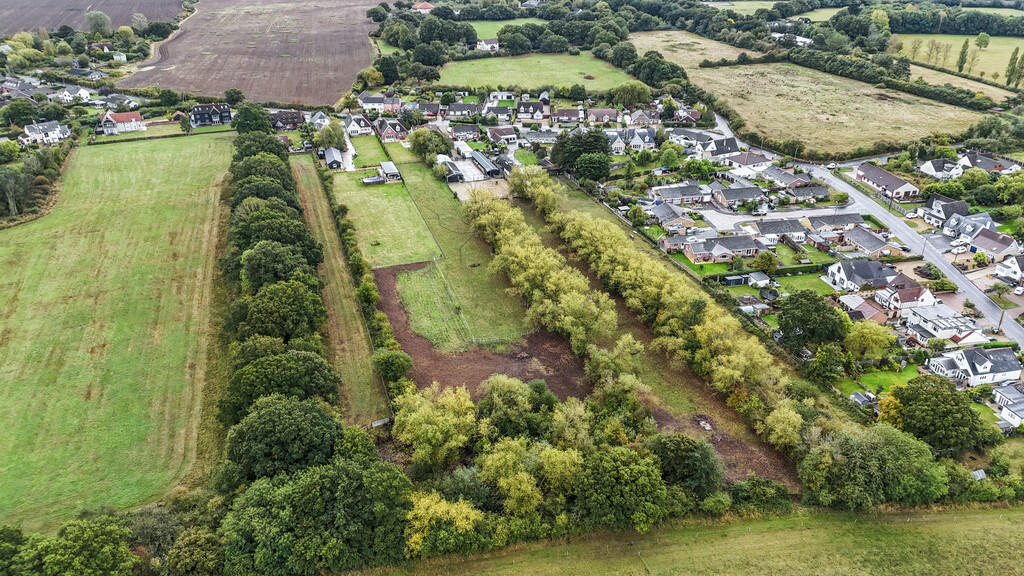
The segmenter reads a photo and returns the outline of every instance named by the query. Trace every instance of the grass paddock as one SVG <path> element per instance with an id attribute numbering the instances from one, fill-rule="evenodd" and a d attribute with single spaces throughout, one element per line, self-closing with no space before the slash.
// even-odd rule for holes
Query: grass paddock
<path id="1" fill-rule="evenodd" d="M 122 143 L 76 149 L 68 160 L 56 207 L 51 214 L 0 233 L 0 380 L 3 384 L 0 422 L 0 523 L 21 524 L 26 530 L 49 529 L 84 509 L 133 507 L 159 497 L 183 478 L 195 459 L 200 397 L 206 375 L 212 283 L 217 274 L 214 252 L 218 235 L 220 184 L 231 159 L 233 134 Z"/>
<path id="2" fill-rule="evenodd" d="M 580 84 L 593 91 L 606 91 L 631 80 L 629 75 L 608 63 L 593 57 L 588 51 L 576 56 L 565 54 L 533 54 L 511 57 L 498 57 L 452 62 L 442 67 L 440 83 L 444 85 L 477 87 L 481 86 L 516 85 L 529 89 L 548 85 L 565 86 Z"/>

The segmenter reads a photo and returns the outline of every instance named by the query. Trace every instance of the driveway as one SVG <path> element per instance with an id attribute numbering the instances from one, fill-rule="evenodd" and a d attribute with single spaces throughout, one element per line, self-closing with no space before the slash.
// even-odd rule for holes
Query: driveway
<path id="1" fill-rule="evenodd" d="M 764 217 L 752 217 L 750 213 L 727 213 L 712 209 L 693 210 L 703 215 L 707 222 L 720 231 L 732 231 L 739 228 L 740 223 L 764 220 L 793 219 L 800 219 L 805 217 L 852 213 L 861 213 L 857 205 L 853 204 L 845 207 L 812 208 L 793 210 L 775 211 Z"/>

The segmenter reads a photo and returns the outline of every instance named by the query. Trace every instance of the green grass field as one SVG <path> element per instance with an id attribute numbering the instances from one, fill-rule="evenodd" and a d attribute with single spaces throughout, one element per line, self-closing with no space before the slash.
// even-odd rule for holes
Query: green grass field
<path id="1" fill-rule="evenodd" d="M 1007 16 L 1024 16 L 1024 11 L 1016 8 L 988 7 L 969 7 L 965 10 L 975 11 L 984 13 L 997 14 Z"/>
<path id="2" fill-rule="evenodd" d="M 184 136 L 178 123 L 148 125 L 146 131 L 132 132 L 128 132 L 115 135 L 96 135 L 96 142 L 103 142 L 118 141 L 130 139 L 147 138 L 154 138 L 158 137 L 180 135 Z M 193 129 L 193 134 L 200 134 L 214 132 L 222 132 L 233 131 L 229 126 L 205 126 Z"/>
<path id="3" fill-rule="evenodd" d="M 387 161 L 387 157 L 378 138 L 374 135 L 366 135 L 351 138 L 352 144 L 357 154 L 354 161 L 356 168 L 373 167 L 377 167 L 382 161 Z"/>
<path id="4" fill-rule="evenodd" d="M 821 8 L 793 16 L 795 17 L 793 18 L 802 17 L 810 18 L 813 22 L 823 22 L 829 20 L 834 15 L 844 8 L 840 7 L 836 7 L 834 8 Z"/>
<path id="5" fill-rule="evenodd" d="M 212 283 L 217 274 L 214 250 L 218 238 L 219 186 L 231 160 L 231 134 L 78 148 L 68 161 L 58 202 L 51 214 L 0 233 L 0 379 L 3 388 L 0 417 L 0 523 L 21 524 L 26 530 L 51 529 L 80 510 L 100 507 L 129 508 L 157 498 L 184 478 L 195 458 L 200 396 L 206 374 Z"/>
<path id="6" fill-rule="evenodd" d="M 470 335 L 458 314 L 458 307 L 452 298 L 444 281 L 436 266 L 432 263 L 420 270 L 400 272 L 396 279 L 398 292 L 403 305 L 409 315 L 412 330 L 431 341 L 438 350 L 449 354 L 465 350 L 472 346 Z"/>
<path id="7" fill-rule="evenodd" d="M 357 236 L 361 250 L 375 268 L 426 261 L 441 254 L 404 184 L 392 184 L 365 186 L 361 185 L 361 178 L 376 174 L 371 171 L 339 172 L 334 174 L 334 191 L 337 201 L 349 207 L 349 216 L 355 223 Z"/>
<path id="8" fill-rule="evenodd" d="M 395 163 L 414 163 L 419 162 L 420 159 L 409 149 L 404 147 L 401 142 L 392 142 L 384 145 Z"/>
<path id="9" fill-rule="evenodd" d="M 441 71 L 440 84 L 446 85 L 476 87 L 484 86 L 515 85 L 528 89 L 549 85 L 562 86 L 581 84 L 589 90 L 607 91 L 630 80 L 630 76 L 621 70 L 584 52 L 577 56 L 566 54 L 534 54 L 512 57 L 501 57 L 459 61 L 446 64 Z"/>
<path id="10" fill-rule="evenodd" d="M 518 18 L 518 19 L 498 21 L 491 21 L 483 20 L 469 21 L 476 31 L 479 38 L 484 39 L 489 39 L 497 37 L 498 31 L 505 26 L 512 25 L 520 26 L 524 24 L 531 23 L 542 25 L 546 25 L 546 21 L 536 18 Z"/>
<path id="11" fill-rule="evenodd" d="M 781 286 L 781 290 L 787 292 L 793 292 L 799 290 L 812 290 L 822 295 L 831 295 L 835 291 L 819 278 L 820 274 L 815 273 L 784 277 L 780 276 L 775 278 Z"/>
<path id="12" fill-rule="evenodd" d="M 908 382 L 919 375 L 916 364 L 908 364 L 906 368 L 898 372 L 882 371 L 865 373 L 860 377 L 860 382 L 867 391 L 874 393 L 880 387 L 883 394 L 888 392 L 891 387 L 898 384 L 904 384 Z M 845 379 L 843 384 L 839 386 L 840 390 L 846 395 L 862 390 L 860 386 L 855 382 L 849 379 Z M 993 412 L 989 409 L 985 408 L 989 414 Z"/>
<path id="13" fill-rule="evenodd" d="M 520 162 L 525 165 L 532 165 L 538 163 L 538 159 L 535 153 L 528 149 L 524 148 L 516 149 L 515 158 Z"/>
<path id="14" fill-rule="evenodd" d="M 771 9 L 775 3 L 770 0 L 738 0 L 734 1 L 725 1 L 715 2 L 711 5 L 722 10 L 732 10 L 741 15 L 753 15 L 759 9 Z"/>
<path id="15" fill-rule="evenodd" d="M 685 31 L 658 31 L 654 32 L 641 32 L 630 34 L 629 40 L 636 45 L 638 55 L 650 50 L 656 50 L 662 53 L 667 59 L 683 66 L 688 73 L 693 69 L 697 68 L 700 62 L 704 60 L 734 59 L 740 54 L 744 52 L 751 56 L 757 56 L 761 54 L 757 51 L 738 48 L 731 45 L 716 41 Z M 756 2 L 743 2 L 747 4 Z"/>
<path id="16" fill-rule="evenodd" d="M 444 259 L 438 259 L 438 269 L 447 280 L 474 336 L 478 338 L 502 338 L 522 332 L 525 328 L 525 310 L 520 300 L 507 292 L 509 285 L 503 276 L 491 273 L 488 268 L 492 258 L 490 247 L 474 235 L 465 219 L 461 205 L 445 185 L 436 180 L 424 163 L 416 162 L 399 165 L 409 191 L 430 230 L 443 251 Z M 413 324 L 430 320 L 411 318 Z M 409 295 L 400 293 L 404 301 Z"/>
<path id="17" fill-rule="evenodd" d="M 951 74 L 916 65 L 911 65 L 911 79 L 914 80 L 921 78 L 930 84 L 939 85 L 950 84 L 954 86 L 970 90 L 976 93 L 980 92 L 988 96 L 998 103 L 1014 94 L 1007 90 Z"/>
<path id="18" fill-rule="evenodd" d="M 914 41 L 918 39 L 922 41 L 917 55 L 911 59 L 933 64 L 947 69 L 956 70 L 958 57 L 962 44 L 965 39 L 969 40 L 970 51 L 976 49 L 973 43 L 975 36 L 936 34 L 900 34 L 903 44 L 902 54 L 910 56 L 912 52 Z M 1012 51 L 1016 47 L 1024 48 L 1024 38 L 992 36 L 988 47 L 977 51 L 979 55 L 977 62 L 970 72 L 966 66 L 964 71 L 977 76 L 991 77 L 996 72 L 1003 76 Z M 940 45 L 948 44 L 950 47 L 945 62 L 940 56 L 928 57 L 928 42 L 933 39 L 938 41 Z"/>
<path id="19" fill-rule="evenodd" d="M 292 171 L 297 182 L 306 220 L 316 239 L 323 247 L 325 260 L 320 272 L 324 281 L 323 300 L 328 311 L 326 356 L 340 373 L 342 385 L 339 394 L 346 423 L 363 427 L 376 420 L 389 416 L 388 400 L 383 383 L 374 372 L 372 361 L 373 349 L 356 294 L 356 289 L 339 238 L 335 220 L 317 174 L 317 166 L 312 156 L 304 154 L 291 156 Z"/>
<path id="20" fill-rule="evenodd" d="M 1019 541 L 1024 537 L 1024 507 L 1005 509 L 940 512 L 911 512 L 865 515 L 830 513 L 808 513 L 779 518 L 724 522 L 690 521 L 641 535 L 600 533 L 567 541 L 532 544 L 475 556 L 445 558 L 422 562 L 417 566 L 374 570 L 365 574 L 386 575 L 452 574 L 594 576 L 657 576 L 682 575 L 748 576 L 753 574 L 803 576 L 847 576 L 853 574 L 876 576 L 896 576 L 932 574 L 998 576 L 1020 573 Z"/>

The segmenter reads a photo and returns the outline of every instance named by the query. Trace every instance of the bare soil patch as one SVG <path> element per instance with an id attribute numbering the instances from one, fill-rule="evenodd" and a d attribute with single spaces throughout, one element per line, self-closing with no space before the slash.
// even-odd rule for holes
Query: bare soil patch
<path id="1" fill-rule="evenodd" d="M 438 351 L 430 341 L 412 331 L 407 313 L 400 301 L 396 285 L 396 276 L 400 271 L 421 269 L 425 262 L 377 269 L 374 273 L 381 299 L 381 308 L 388 316 L 397 339 L 405 351 L 413 357 L 414 366 L 411 377 L 419 388 L 425 388 L 436 382 L 445 387 L 465 386 L 476 400 L 482 395 L 479 383 L 494 374 L 504 374 L 525 380 L 543 378 L 552 392 L 561 399 L 572 397 L 584 398 L 591 389 L 584 376 L 582 361 L 572 354 L 564 339 L 545 330 L 534 331 L 521 342 L 513 344 L 507 353 L 501 354 L 479 348 L 456 354 L 444 354 Z"/>
<path id="2" fill-rule="evenodd" d="M 253 101 L 320 105 L 332 105 L 351 85 L 358 71 L 370 64 L 374 53 L 367 34 L 374 26 L 365 16 L 365 10 L 375 4 L 368 0 L 318 0 L 300 3 L 273 2 L 254 4 L 238 0 L 203 0 L 197 12 L 185 22 L 174 37 L 158 46 L 155 56 L 141 65 L 137 73 L 118 83 L 125 87 L 157 86 L 201 95 L 216 96 L 231 88 L 239 88 Z"/>
<path id="3" fill-rule="evenodd" d="M 65 24 L 79 30 L 86 29 L 85 16 L 86 12 L 96 10 L 106 13 L 111 19 L 113 26 L 129 25 L 133 13 L 142 13 L 151 21 L 172 21 L 181 11 L 181 2 L 177 0 L 93 0 L 89 2 L 69 2 L 65 0 L 0 0 L 0 35 L 6 35 L 21 31 L 37 31 L 41 26 L 51 30 Z"/>

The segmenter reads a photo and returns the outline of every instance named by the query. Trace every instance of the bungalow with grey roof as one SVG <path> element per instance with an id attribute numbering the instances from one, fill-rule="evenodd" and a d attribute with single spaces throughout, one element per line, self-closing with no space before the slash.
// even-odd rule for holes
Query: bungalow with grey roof
<path id="1" fill-rule="evenodd" d="M 587 110 L 587 118 L 588 122 L 595 124 L 614 123 L 618 122 L 619 115 L 618 110 L 611 108 L 591 108 Z"/>
<path id="2" fill-rule="evenodd" d="M 736 168 L 746 168 L 758 172 L 770 166 L 772 160 L 760 154 L 751 152 L 743 152 L 725 157 L 722 163 Z"/>
<path id="3" fill-rule="evenodd" d="M 932 226 L 941 227 L 950 218 L 956 214 L 963 216 L 969 215 L 969 206 L 964 200 L 956 200 L 940 194 L 935 193 L 930 196 L 923 205 L 917 209 L 917 215 L 922 218 L 925 222 Z"/>
<path id="4" fill-rule="evenodd" d="M 970 253 L 984 253 L 990 261 L 999 262 L 1009 256 L 1014 256 L 1020 253 L 1020 244 L 1012 237 L 994 230 L 985 228 L 981 230 L 973 239 L 970 246 Z"/>
<path id="5" fill-rule="evenodd" d="M 846 231 L 843 236 L 843 242 L 848 246 L 852 247 L 866 257 L 872 259 L 876 259 L 880 257 L 895 256 L 903 255 L 898 248 L 892 245 L 882 238 L 870 230 L 862 226 L 858 226 Z"/>
<path id="6" fill-rule="evenodd" d="M 479 126 L 475 124 L 449 124 L 450 135 L 454 141 L 466 141 L 475 140 L 480 137 L 481 132 Z"/>
<path id="7" fill-rule="evenodd" d="M 729 262 L 735 256 L 747 257 L 754 256 L 766 249 L 763 243 L 749 235 L 737 235 L 735 236 L 724 236 L 686 242 L 682 246 L 682 250 L 693 263 L 717 262 Z"/>
<path id="8" fill-rule="evenodd" d="M 650 192 L 650 196 L 656 201 L 677 205 L 686 204 L 693 204 L 711 201 L 711 193 L 709 188 L 702 187 L 694 183 L 688 182 L 682 182 L 680 183 L 653 187 Z"/>
<path id="9" fill-rule="evenodd" d="M 801 203 L 814 203 L 821 201 L 828 200 L 830 196 L 830 190 L 824 186 L 799 186 L 786 190 L 786 195 L 790 197 L 794 202 Z"/>
<path id="10" fill-rule="evenodd" d="M 660 204 L 653 207 L 651 214 L 665 231 L 671 234 L 685 234 L 686 230 L 694 226 L 694 220 L 687 215 L 683 209 L 671 204 Z"/>
<path id="11" fill-rule="evenodd" d="M 743 204 L 754 202 L 759 202 L 763 197 L 763 190 L 758 187 L 740 187 L 717 190 L 713 193 L 714 200 L 723 207 L 734 209 Z"/>
<path id="12" fill-rule="evenodd" d="M 860 214 L 854 213 L 847 214 L 837 214 L 813 216 L 804 217 L 801 222 L 805 227 L 819 234 L 831 232 L 839 232 L 851 229 L 863 223 L 864 219 Z"/>
<path id="13" fill-rule="evenodd" d="M 811 184 L 811 178 L 806 174 L 796 174 L 790 171 L 774 166 L 767 166 L 761 173 L 761 177 L 768 181 L 772 182 L 778 186 L 785 188 L 792 188 Z"/>
<path id="14" fill-rule="evenodd" d="M 797 219 L 776 219 L 772 220 L 762 220 L 755 223 L 758 231 L 758 236 L 763 243 L 770 246 L 774 245 L 780 242 L 783 237 L 787 237 L 797 243 L 803 243 L 805 239 L 806 230 Z"/>
<path id="15" fill-rule="evenodd" d="M 471 119 L 476 115 L 480 114 L 481 109 L 479 105 L 471 103 L 465 103 L 457 102 L 448 105 L 444 112 L 444 117 L 447 119 Z"/>
<path id="16" fill-rule="evenodd" d="M 921 191 L 914 185 L 872 163 L 866 162 L 859 165 L 854 171 L 855 178 L 884 195 L 899 201 L 918 197 Z"/>

